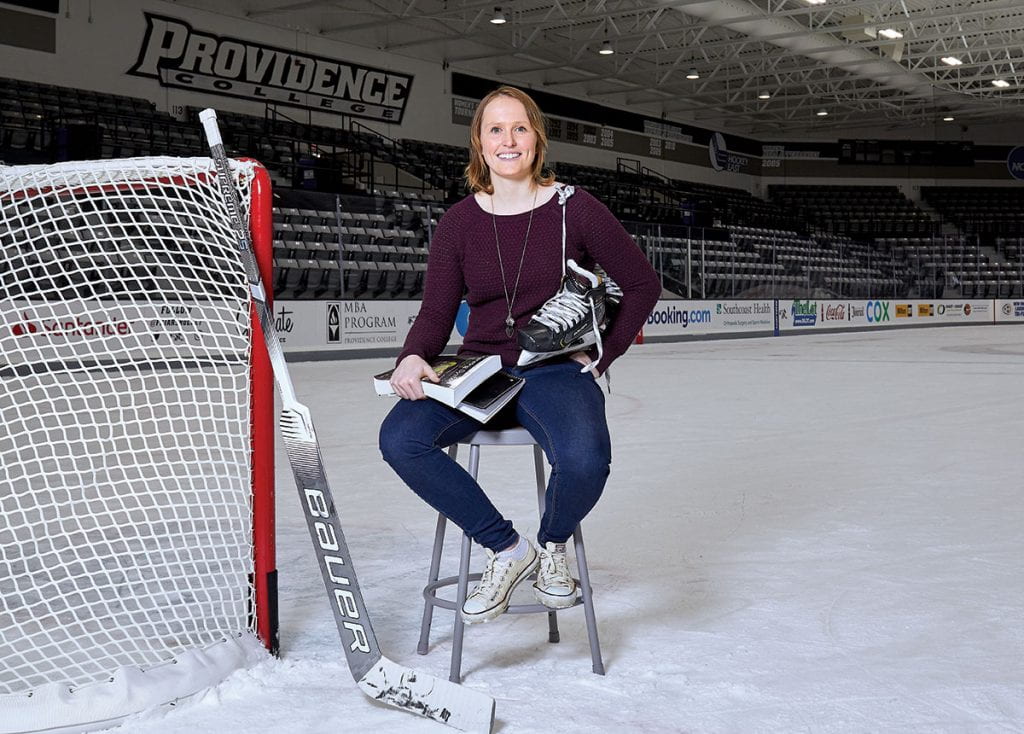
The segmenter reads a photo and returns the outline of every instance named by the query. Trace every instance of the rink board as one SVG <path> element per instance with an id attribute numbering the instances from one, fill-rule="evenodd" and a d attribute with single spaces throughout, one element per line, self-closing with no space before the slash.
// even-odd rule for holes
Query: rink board
<path id="1" fill-rule="evenodd" d="M 676 339 L 722 335 L 765 335 L 839 329 L 864 329 L 994 323 L 1024 323 L 1024 300 L 962 299 L 785 299 L 700 301 L 663 299 L 658 301 L 643 327 L 643 338 Z M 417 316 L 421 302 L 417 300 L 317 301 L 278 301 L 273 305 L 276 326 L 288 353 L 329 353 L 333 351 L 353 351 L 398 352 Z M 468 317 L 468 310 L 464 303 L 449 338 L 449 346 L 454 348 L 461 343 Z"/>

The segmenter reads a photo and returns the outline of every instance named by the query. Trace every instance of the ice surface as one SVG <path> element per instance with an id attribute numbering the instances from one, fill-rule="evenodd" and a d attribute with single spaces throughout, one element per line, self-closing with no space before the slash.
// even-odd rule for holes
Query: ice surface
<path id="1" fill-rule="evenodd" d="M 560 732 L 1007 732 L 1024 730 L 1023 515 L 1024 330 L 1008 325 L 663 344 L 636 347 L 615 365 L 608 407 L 614 442 L 613 470 L 604 497 L 584 525 L 607 676 L 592 675 L 582 609 L 561 612 L 561 644 L 548 644 L 544 615 L 513 615 L 467 630 L 463 669 L 466 685 L 497 698 L 497 732 L 507 734 Z M 369 379 L 391 363 L 378 359 L 293 364 L 293 377 L 318 426 L 329 476 L 382 650 L 395 661 L 446 679 L 450 652 L 450 614 L 438 609 L 429 655 L 415 654 L 435 514 L 403 486 L 378 455 L 375 430 L 393 401 L 375 396 Z M 446 727 L 368 701 L 350 679 L 314 561 L 286 457 L 278 450 L 278 548 L 282 657 L 238 674 L 196 704 L 131 720 L 123 730 L 141 734 L 193 734 L 224 731 L 287 734 L 450 732 Z M 516 525 L 532 535 L 537 526 L 530 450 L 512 447 L 483 450 L 481 479 Z M 452 570 L 458 556 L 452 536 L 448 561 Z"/>

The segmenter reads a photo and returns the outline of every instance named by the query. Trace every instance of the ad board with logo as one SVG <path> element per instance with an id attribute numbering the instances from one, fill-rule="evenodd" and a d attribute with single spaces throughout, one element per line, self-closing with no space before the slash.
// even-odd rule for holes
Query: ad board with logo
<path id="1" fill-rule="evenodd" d="M 774 326 L 774 306 L 771 300 L 698 301 L 694 300 L 660 300 L 648 318 L 643 328 L 644 337 L 683 336 L 718 333 L 771 332 Z"/>
<path id="2" fill-rule="evenodd" d="M 643 337 L 676 339 L 718 334 L 771 335 L 777 323 L 780 332 L 795 333 L 848 328 L 902 327 L 967 323 L 1024 323 L 1024 300 L 824 300 L 820 299 L 699 301 L 660 299 L 643 326 Z M 72 344 L 88 352 L 91 340 L 112 336 L 139 335 L 155 354 L 163 343 L 186 341 L 197 349 L 214 348 L 225 335 L 213 334 L 201 307 L 192 306 L 149 308 L 122 306 L 103 308 L 89 303 L 48 304 L 45 309 L 27 303 L 2 323 L 2 338 L 14 339 L 44 333 L 46 346 Z M 365 350 L 400 350 L 418 313 L 421 302 L 408 300 L 293 301 L 279 300 L 273 304 L 274 323 L 287 353 Z M 449 339 L 449 349 L 458 347 L 468 326 L 469 309 L 463 302 Z"/>
<path id="3" fill-rule="evenodd" d="M 942 300 L 890 299 L 854 300 L 795 299 L 791 300 L 779 300 L 779 331 L 818 329 L 869 328 L 896 326 L 900 327 L 960 323 L 980 323 L 993 321 L 992 300 Z"/>
<path id="4" fill-rule="evenodd" d="M 1000 299 L 995 301 L 995 321 L 1003 323 L 1024 322 L 1024 299 Z"/>
<path id="5" fill-rule="evenodd" d="M 277 300 L 273 306 L 275 324 L 286 351 L 290 352 L 369 349 L 400 349 L 419 311 L 421 301 L 398 300 L 291 301 Z M 467 318 L 459 317 L 449 340 L 450 345 L 460 345 Z"/>
<path id="6" fill-rule="evenodd" d="M 21 363 L 104 358 L 113 353 L 142 354 L 151 359 L 178 354 L 184 345 L 196 357 L 218 356 L 228 351 L 245 349 L 244 336 L 249 317 L 248 304 L 236 301 L 194 303 L 190 302 L 150 304 L 87 300 L 0 302 L 0 363 L 15 365 Z"/>

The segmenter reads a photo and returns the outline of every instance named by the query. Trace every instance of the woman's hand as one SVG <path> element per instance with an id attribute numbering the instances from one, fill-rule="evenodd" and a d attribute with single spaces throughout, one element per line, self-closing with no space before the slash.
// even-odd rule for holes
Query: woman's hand
<path id="1" fill-rule="evenodd" d="M 407 355 L 398 365 L 393 372 L 389 381 L 396 394 L 403 399 L 418 400 L 426 398 L 421 383 L 423 377 L 435 383 L 440 380 L 434 371 L 424 359 L 417 355 Z"/>
<path id="2" fill-rule="evenodd" d="M 581 351 L 570 354 L 570 358 L 584 366 L 589 364 L 593 361 L 586 352 Z M 601 373 L 597 368 L 590 371 L 595 380 L 599 378 Z"/>

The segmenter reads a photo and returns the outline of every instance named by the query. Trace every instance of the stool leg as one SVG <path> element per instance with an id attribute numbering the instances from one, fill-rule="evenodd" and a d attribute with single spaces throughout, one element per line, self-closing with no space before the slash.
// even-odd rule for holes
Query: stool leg
<path id="1" fill-rule="evenodd" d="M 438 580 L 440 564 L 444 541 L 447 520 L 443 514 L 438 513 L 434 542 L 428 577 L 428 586 Z M 430 595 L 425 594 L 424 607 L 420 636 L 417 648 L 418 655 L 426 655 L 429 647 L 429 637 L 434 606 Z"/>
<path id="2" fill-rule="evenodd" d="M 456 683 L 461 683 L 461 662 L 465 624 L 461 615 L 461 608 L 468 594 L 468 582 L 471 548 L 471 540 L 464 532 L 462 541 L 456 601 L 455 620 L 453 630 L 453 641 L 449 680 Z"/>
<path id="3" fill-rule="evenodd" d="M 461 609 L 468 595 L 468 581 L 471 551 L 471 539 L 467 534 L 463 533 L 461 549 L 456 601 L 455 618 L 453 629 L 453 644 L 449 680 L 456 683 L 461 682 L 461 662 L 465 625 L 461 615 Z M 478 475 L 480 446 L 472 443 L 469 451 L 468 472 L 475 480 Z"/>
<path id="4" fill-rule="evenodd" d="M 545 507 L 545 499 L 546 487 L 543 451 L 539 445 L 534 445 L 533 449 L 534 453 L 536 483 L 538 494 L 538 501 L 539 517 L 543 518 Z M 555 611 L 548 611 L 549 643 L 558 643 L 560 640 L 557 615 Z"/>
<path id="5" fill-rule="evenodd" d="M 584 544 L 581 530 L 578 525 L 573 534 L 575 550 L 586 622 L 591 651 L 593 673 L 600 675 L 606 675 L 600 649 L 596 620 L 593 604 L 592 593 Z"/>
<path id="6" fill-rule="evenodd" d="M 560 633 L 558 627 L 557 614 L 554 610 L 547 613 L 548 618 L 549 636 L 549 643 L 556 643 L 560 642 Z"/>

